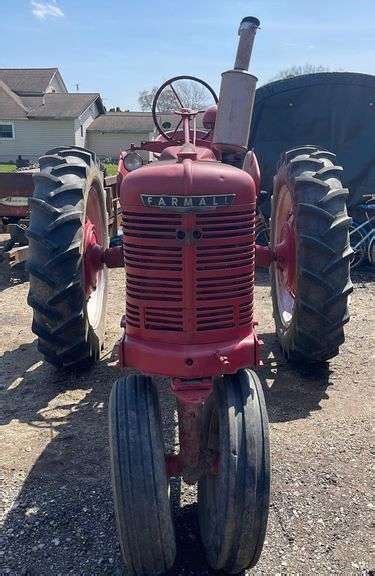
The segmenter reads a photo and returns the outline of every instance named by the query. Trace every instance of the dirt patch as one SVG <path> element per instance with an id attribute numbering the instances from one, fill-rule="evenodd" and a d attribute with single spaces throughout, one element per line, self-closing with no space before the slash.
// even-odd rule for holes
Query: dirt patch
<path id="1" fill-rule="evenodd" d="M 119 373 L 110 356 L 113 345 L 120 334 L 119 324 L 124 302 L 124 284 L 122 271 L 111 271 L 106 356 L 90 373 L 67 375 L 59 373 L 41 361 L 31 329 L 31 313 L 26 304 L 28 285 L 24 273 L 15 271 L 12 275 L 0 274 L 0 302 L 2 329 L 0 337 L 1 437 L 0 451 L 3 528 L 1 546 L 0 573 L 19 576 L 120 575 L 123 571 L 115 530 L 110 486 L 107 438 L 107 403 L 112 382 Z M 260 562 L 251 573 L 255 575 L 293 574 L 368 574 L 375 563 L 370 557 L 371 501 L 371 439 L 373 361 L 374 287 L 367 272 L 356 276 L 351 308 L 352 318 L 347 330 L 347 340 L 340 355 L 322 368 L 292 367 L 281 356 L 274 333 L 267 275 L 261 272 L 257 277 L 256 312 L 260 335 L 264 342 L 262 354 L 264 363 L 259 372 L 265 391 L 271 425 L 272 471 L 272 503 L 266 543 Z M 178 554 L 171 576 L 215 574 L 206 564 L 199 538 L 194 488 L 175 485 L 174 509 Z M 172 445 L 174 426 L 173 403 L 164 401 L 164 419 Z M 165 391 L 165 382 L 158 383 Z"/>

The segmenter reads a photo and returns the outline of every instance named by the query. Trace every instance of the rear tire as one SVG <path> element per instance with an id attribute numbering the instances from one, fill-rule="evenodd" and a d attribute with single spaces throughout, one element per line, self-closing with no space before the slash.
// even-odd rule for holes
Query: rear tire
<path id="1" fill-rule="evenodd" d="M 96 233 L 101 246 L 105 249 L 108 245 L 107 215 L 102 175 L 97 164 L 95 154 L 81 147 L 51 149 L 39 162 L 41 170 L 34 177 L 35 188 L 33 197 L 30 202 L 32 208 L 28 233 L 30 247 L 28 267 L 30 275 L 30 288 L 27 302 L 33 309 L 32 331 L 38 336 L 38 348 L 46 361 L 58 367 L 71 368 L 84 367 L 99 358 L 104 337 L 107 290 L 107 272 L 105 268 L 98 273 L 97 288 L 88 295 L 85 285 L 85 265 L 84 227 L 89 217 L 95 220 L 89 213 L 93 209 L 96 217 Z"/>
<path id="2" fill-rule="evenodd" d="M 334 165 L 335 155 L 312 146 L 306 146 L 286 153 L 282 158 L 275 178 L 272 202 L 271 229 L 271 250 L 277 250 L 284 219 L 290 214 L 293 224 L 295 248 L 293 252 L 295 260 L 293 289 L 285 287 L 279 263 L 274 261 L 271 266 L 271 290 L 276 331 L 282 348 L 287 358 L 297 362 L 323 362 L 338 354 L 340 345 L 344 342 L 344 326 L 349 320 L 348 297 L 352 290 L 349 268 L 352 251 L 349 240 L 349 226 L 352 220 L 347 216 L 346 199 L 349 193 L 343 188 L 340 180 L 342 168 Z M 288 213 L 288 201 L 291 207 Z"/>
<path id="3" fill-rule="evenodd" d="M 207 427 L 205 436 L 208 443 L 208 450 L 216 453 L 219 458 L 219 470 L 217 474 L 209 473 L 200 480 L 198 486 L 198 508 L 201 537 L 206 550 L 208 562 L 216 570 L 222 570 L 231 574 L 236 574 L 256 564 L 262 551 L 266 530 L 269 506 L 270 480 L 270 465 L 268 427 L 268 420 L 262 388 L 257 375 L 249 370 L 240 370 L 237 374 L 225 376 L 216 384 L 213 398 L 208 402 L 205 422 Z"/>
<path id="4" fill-rule="evenodd" d="M 168 486 L 157 394 L 149 377 L 131 375 L 116 381 L 111 392 L 109 418 L 112 479 L 115 510 L 119 538 L 128 576 L 150 576 L 164 573 L 173 565 L 175 557 L 175 539 L 168 493 Z"/>

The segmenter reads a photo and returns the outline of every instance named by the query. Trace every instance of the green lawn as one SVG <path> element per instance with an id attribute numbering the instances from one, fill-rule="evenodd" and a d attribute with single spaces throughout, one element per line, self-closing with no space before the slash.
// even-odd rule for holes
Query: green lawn
<path id="1" fill-rule="evenodd" d="M 0 173 L 9 172 L 7 173 L 14 172 L 15 172 L 17 168 L 15 164 L 12 164 L 0 163 Z M 105 167 L 107 171 L 107 175 L 110 176 L 117 175 L 117 164 L 113 163 L 106 163 L 102 165 Z"/>
<path id="2" fill-rule="evenodd" d="M 118 165 L 113 163 L 103 163 L 102 166 L 106 168 L 107 174 L 109 176 L 113 176 L 117 175 L 117 173 Z"/>
<path id="3" fill-rule="evenodd" d="M 14 172 L 15 172 L 17 168 L 15 164 L 1 164 L 0 162 L 0 173 L 9 172 L 7 173 Z"/>

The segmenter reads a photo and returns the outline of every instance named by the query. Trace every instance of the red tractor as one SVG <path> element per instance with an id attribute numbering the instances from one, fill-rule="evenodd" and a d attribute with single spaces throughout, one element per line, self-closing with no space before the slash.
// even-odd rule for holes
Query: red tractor
<path id="1" fill-rule="evenodd" d="M 261 178 L 254 153 L 247 149 L 256 78 L 247 72 L 258 19 L 249 16 L 241 22 L 235 69 L 224 72 L 219 99 L 204 82 L 197 80 L 219 104 L 204 111 L 187 108 L 175 85 L 182 77 L 166 82 L 156 95 L 152 112 L 161 138 L 134 146 L 122 156 L 123 168 L 119 181 L 124 234 L 109 248 L 102 177 L 93 153 L 79 148 L 53 150 L 40 160 L 41 172 L 37 176 L 30 223 L 30 284 L 29 303 L 34 309 L 33 329 L 45 360 L 60 368 L 79 368 L 99 358 L 103 343 L 108 267 L 126 268 L 126 311 L 121 323 L 124 330 L 119 346 L 119 362 L 122 370 L 136 369 L 113 384 L 109 412 L 113 490 L 118 532 L 127 573 L 138 576 L 164 573 L 174 564 L 175 540 L 169 497 L 169 477 L 182 477 L 188 484 L 197 482 L 200 532 L 210 566 L 235 574 L 257 563 L 264 543 L 269 505 L 270 465 L 267 413 L 261 385 L 256 374 L 261 343 L 255 334 L 253 310 L 255 260 L 270 266 L 273 305 L 277 334 L 287 359 L 300 362 L 323 362 L 335 355 L 344 340 L 343 326 L 348 319 L 347 300 L 350 293 L 348 219 L 345 200 L 347 193 L 340 183 L 340 168 L 334 165 L 334 154 L 309 146 L 287 152 L 281 159 L 274 185 L 270 246 L 255 246 L 255 213 Z M 167 377 L 177 405 L 180 453 L 165 455 L 155 376 Z M 177 126 L 169 131 L 159 123 L 158 100 L 165 89 L 176 98 Z M 159 155 L 158 160 L 144 166 L 137 150 L 147 150 Z M 203 128 L 195 129 L 198 113 L 203 112 Z"/>

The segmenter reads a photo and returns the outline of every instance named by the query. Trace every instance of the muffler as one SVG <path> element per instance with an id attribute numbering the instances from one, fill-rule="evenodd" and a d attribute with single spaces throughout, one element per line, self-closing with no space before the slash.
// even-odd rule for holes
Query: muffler
<path id="1" fill-rule="evenodd" d="M 239 42 L 235 62 L 234 69 L 223 72 L 220 91 L 218 107 L 213 138 L 214 147 L 224 153 L 242 153 L 247 151 L 253 107 L 256 89 L 257 77 L 250 74 L 248 70 L 256 32 L 261 22 L 256 17 L 247 17 L 242 20 L 239 29 Z"/>

